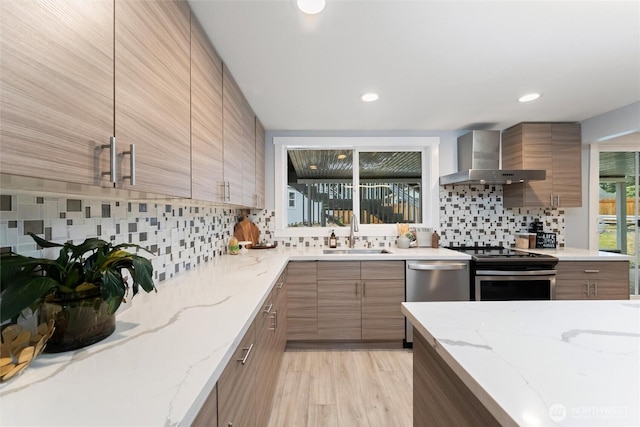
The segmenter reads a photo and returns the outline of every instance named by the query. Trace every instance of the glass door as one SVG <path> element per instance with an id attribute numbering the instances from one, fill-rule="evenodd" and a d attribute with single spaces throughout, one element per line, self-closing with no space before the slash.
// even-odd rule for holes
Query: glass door
<path id="1" fill-rule="evenodd" d="M 599 156 L 599 193 L 598 238 L 600 250 L 627 254 L 633 257 L 630 263 L 630 295 L 639 295 L 639 279 L 638 268 L 640 259 L 638 243 L 640 222 L 639 211 L 640 167 L 640 151 L 605 151 L 601 149 Z"/>

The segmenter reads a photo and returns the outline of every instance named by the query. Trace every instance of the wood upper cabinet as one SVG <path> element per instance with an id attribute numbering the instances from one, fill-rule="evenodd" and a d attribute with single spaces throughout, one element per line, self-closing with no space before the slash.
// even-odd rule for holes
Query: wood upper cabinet
<path id="1" fill-rule="evenodd" d="M 225 201 L 234 204 L 243 205 L 243 161 L 244 149 L 243 131 L 244 121 L 243 108 L 244 98 L 241 91 L 227 67 L 223 63 L 223 136 L 224 158 L 224 177 L 226 188 Z"/>
<path id="2" fill-rule="evenodd" d="M 554 299 L 563 300 L 604 299 L 625 300 L 629 299 L 629 261 L 560 261 L 557 266 L 557 272 Z"/>
<path id="3" fill-rule="evenodd" d="M 286 317 L 287 321 L 286 332 L 288 340 L 317 340 L 318 319 L 317 270 L 316 271 L 317 262 L 313 261 L 297 261 L 295 262 L 289 262 L 287 268 L 287 279 L 286 284 L 287 288 L 286 297 L 287 313 Z"/>
<path id="4" fill-rule="evenodd" d="M 582 205 L 581 150 L 581 128 L 579 123 L 522 123 L 505 130 L 502 134 L 502 169 L 546 169 L 546 180 L 512 184 L 503 186 L 505 207 L 578 207 Z"/>
<path id="5" fill-rule="evenodd" d="M 256 117 L 255 130 L 255 176 L 256 208 L 265 208 L 265 131 L 260 120 Z"/>
<path id="6" fill-rule="evenodd" d="M 4 173 L 83 184 L 111 186 L 107 175 L 102 174 L 109 171 L 109 150 L 101 148 L 114 133 L 113 61 L 114 57 L 113 36 L 114 3 L 110 1 L 93 0 L 43 1 L 1 0 L 0 8 L 0 170 Z"/>
<path id="7" fill-rule="evenodd" d="M 119 184 L 124 188 L 174 196 L 191 197 L 190 101 L 190 9 L 187 3 L 182 1 L 153 1 L 117 0 L 115 4 L 115 131 L 119 153 L 118 160 L 120 177 Z M 124 176 L 130 176 L 129 156 L 122 153 L 129 150 L 130 143 L 135 145 L 135 167 L 136 185 L 132 186 Z"/>
<path id="8" fill-rule="evenodd" d="M 192 14 L 191 25 L 191 181 L 192 185 L 191 197 L 195 199 L 218 202 L 223 201 L 223 151 L 222 128 L 222 62 L 196 18 Z"/>
<path id="9" fill-rule="evenodd" d="M 243 96 L 243 164 L 242 171 L 243 179 L 242 183 L 243 187 L 243 206 L 254 207 L 257 205 L 256 192 L 256 138 L 255 134 L 256 130 L 256 118 L 249 104 Z"/>

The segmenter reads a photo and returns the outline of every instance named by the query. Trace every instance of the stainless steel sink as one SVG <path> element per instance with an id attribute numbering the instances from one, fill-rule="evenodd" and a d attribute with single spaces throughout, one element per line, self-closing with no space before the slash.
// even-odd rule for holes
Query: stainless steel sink
<path id="1" fill-rule="evenodd" d="M 323 252 L 325 254 L 389 254 L 393 253 L 385 249 L 371 249 L 361 248 L 363 249 L 355 248 L 346 248 L 344 249 L 324 249 Z"/>

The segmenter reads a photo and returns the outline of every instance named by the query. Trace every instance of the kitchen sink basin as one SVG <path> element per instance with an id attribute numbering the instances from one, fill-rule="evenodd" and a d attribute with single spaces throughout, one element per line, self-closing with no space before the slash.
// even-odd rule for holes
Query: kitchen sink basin
<path id="1" fill-rule="evenodd" d="M 371 249 L 361 248 L 363 249 L 355 248 L 347 248 L 345 249 L 324 249 L 323 252 L 325 254 L 389 254 L 393 253 L 385 249 Z"/>

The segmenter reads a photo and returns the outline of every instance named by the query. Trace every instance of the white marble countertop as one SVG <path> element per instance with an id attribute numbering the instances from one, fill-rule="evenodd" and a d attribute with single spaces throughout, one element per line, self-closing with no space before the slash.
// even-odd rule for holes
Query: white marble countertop
<path id="1" fill-rule="evenodd" d="M 40 356 L 22 375 L 6 384 L 0 384 L 0 425 L 115 426 L 189 425 L 218 379 L 224 367 L 288 261 L 320 260 L 468 260 L 470 256 L 446 249 L 420 248 L 403 249 L 389 248 L 391 254 L 349 254 L 325 255 L 322 248 L 291 249 L 279 247 L 266 250 L 250 250 L 247 254 L 235 256 L 225 255 L 159 284 L 157 294 L 140 294 L 122 306 L 118 313 L 115 333 L 104 341 L 78 351 Z"/>
<path id="2" fill-rule="evenodd" d="M 5 384 L 0 384 L 0 426 L 28 426 L 154 426 L 189 425 L 217 381 L 224 367 L 289 260 L 350 260 L 469 259 L 466 255 L 444 249 L 390 249 L 394 254 L 366 255 L 324 255 L 321 248 L 294 249 L 278 248 L 265 250 L 253 250 L 238 256 L 225 255 L 159 284 L 157 294 L 140 294 L 122 306 L 118 313 L 115 333 L 103 341 L 78 351 L 40 355 L 22 375 Z"/>
<path id="3" fill-rule="evenodd" d="M 568 247 L 569 248 L 545 249 L 517 249 L 522 251 L 538 253 L 551 255 L 556 257 L 562 261 L 626 261 L 633 259 L 630 255 L 594 250 L 574 248 Z"/>
<path id="4" fill-rule="evenodd" d="M 403 312 L 445 361 L 503 425 L 540 426 L 640 426 L 640 301 L 510 301 L 506 302 L 455 302 L 403 303 Z"/>

